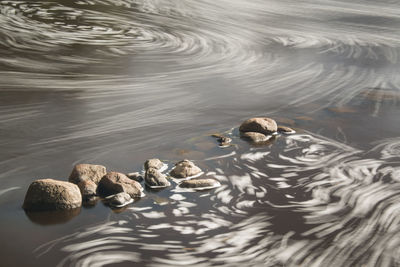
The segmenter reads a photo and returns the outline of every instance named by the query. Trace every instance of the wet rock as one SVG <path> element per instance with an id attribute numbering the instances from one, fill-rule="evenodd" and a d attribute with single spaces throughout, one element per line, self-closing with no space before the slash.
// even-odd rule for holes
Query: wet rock
<path id="1" fill-rule="evenodd" d="M 75 165 L 71 173 L 69 178 L 69 182 L 76 184 L 79 184 L 79 182 L 84 181 L 91 181 L 95 183 L 96 184 L 98 184 L 104 175 L 106 175 L 106 167 L 105 167 L 101 165 L 85 164 L 77 164 L 79 165 Z"/>
<path id="2" fill-rule="evenodd" d="M 167 187 L 171 185 L 169 181 L 167 180 L 166 175 L 163 174 L 158 170 L 154 168 L 150 168 L 146 171 L 145 176 L 145 183 L 152 188 L 158 188 Z"/>
<path id="3" fill-rule="evenodd" d="M 41 179 L 33 182 L 29 187 L 24 200 L 23 207 L 26 211 L 43 211 L 64 210 L 73 209 L 81 207 L 82 203 L 82 198 L 81 193 L 77 185 L 69 182 L 53 180 L 54 179 Z"/>
<path id="4" fill-rule="evenodd" d="M 241 137 L 244 139 L 257 143 L 260 142 L 264 142 L 270 139 L 268 138 L 271 138 L 261 133 L 255 132 L 244 132 L 246 133 L 241 133 Z"/>
<path id="5" fill-rule="evenodd" d="M 202 173 L 201 169 L 198 167 L 192 162 L 186 159 L 175 164 L 175 167 L 171 170 L 170 175 L 176 178 L 185 178 L 197 175 L 201 173 Z"/>
<path id="6" fill-rule="evenodd" d="M 217 139 L 219 143 L 220 142 L 222 144 L 228 144 L 232 142 L 232 139 L 228 137 L 223 136 Z"/>
<path id="7" fill-rule="evenodd" d="M 143 176 L 138 172 L 134 172 L 126 174 L 127 177 L 138 182 L 144 181 L 143 180 Z"/>
<path id="8" fill-rule="evenodd" d="M 208 178 L 206 179 L 192 179 L 183 181 L 179 186 L 182 188 L 187 188 L 201 190 L 215 188 L 220 186 L 221 185 L 219 181 L 218 181 L 214 179 Z"/>
<path id="9" fill-rule="evenodd" d="M 83 201 L 89 201 L 96 197 L 97 193 L 96 194 L 97 189 L 97 185 L 92 181 L 88 180 L 86 181 L 82 181 L 78 183 L 78 186 L 80 190 L 82 197 Z"/>
<path id="10" fill-rule="evenodd" d="M 128 193 L 123 192 L 113 195 L 110 196 L 106 198 L 107 203 L 111 206 L 117 208 L 125 206 L 133 202 L 133 200 L 131 196 Z"/>
<path id="11" fill-rule="evenodd" d="M 295 130 L 292 129 L 288 127 L 284 126 L 278 126 L 278 133 L 285 134 L 292 134 L 296 133 Z"/>
<path id="12" fill-rule="evenodd" d="M 239 129 L 240 132 L 256 132 L 261 133 L 266 135 L 270 135 L 276 132 L 277 130 L 277 126 L 276 122 L 272 119 L 264 117 L 265 118 L 252 118 L 247 120 L 242 123 Z"/>
<path id="13" fill-rule="evenodd" d="M 145 170 L 148 170 L 149 168 L 160 169 L 164 166 L 164 165 L 165 164 L 158 159 L 154 158 L 152 159 L 148 159 L 144 164 Z"/>
<path id="14" fill-rule="evenodd" d="M 137 197 L 141 197 L 143 189 L 141 185 L 137 182 L 128 178 L 127 176 L 121 173 L 115 172 L 109 172 L 101 179 L 98 186 L 97 191 L 101 196 L 108 196 L 124 192 L 128 194 L 133 198 Z"/>

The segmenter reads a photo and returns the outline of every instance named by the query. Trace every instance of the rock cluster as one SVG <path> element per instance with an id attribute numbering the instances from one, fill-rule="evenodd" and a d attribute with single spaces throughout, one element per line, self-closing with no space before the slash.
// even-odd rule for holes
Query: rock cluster
<path id="1" fill-rule="evenodd" d="M 292 129 L 285 126 L 278 126 L 275 120 L 265 117 L 257 117 L 255 118 L 251 118 L 243 122 L 239 128 L 240 134 L 242 138 L 250 141 L 256 143 L 260 143 L 268 141 L 273 135 L 280 134 L 292 134 L 296 132 Z"/>

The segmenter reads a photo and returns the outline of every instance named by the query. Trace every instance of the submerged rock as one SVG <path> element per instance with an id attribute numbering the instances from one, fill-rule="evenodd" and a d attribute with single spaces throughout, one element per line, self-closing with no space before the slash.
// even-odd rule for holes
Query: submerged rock
<path id="1" fill-rule="evenodd" d="M 104 175 L 106 175 L 106 167 L 101 165 L 85 164 L 77 164 L 79 165 L 75 165 L 71 173 L 69 178 L 69 182 L 76 184 L 79 184 L 79 182 L 84 181 L 91 181 L 95 183 L 96 184 L 98 184 Z"/>
<path id="2" fill-rule="evenodd" d="M 186 180 L 179 184 L 180 187 L 183 188 L 187 188 L 201 190 L 209 189 L 218 187 L 221 185 L 219 181 L 218 181 L 214 179 L 209 178 L 205 179 L 194 179 Z"/>
<path id="3" fill-rule="evenodd" d="M 176 178 L 185 178 L 197 175 L 201 173 L 202 173 L 201 169 L 198 167 L 192 162 L 186 159 L 175 164 L 175 167 L 171 170 L 170 175 Z"/>
<path id="4" fill-rule="evenodd" d="M 256 143 L 259 142 L 264 142 L 270 139 L 270 137 L 265 135 L 261 133 L 255 132 L 244 132 L 246 133 L 241 133 L 241 137 L 244 139 L 246 139 Z"/>
<path id="5" fill-rule="evenodd" d="M 288 127 L 284 126 L 278 126 L 278 130 L 277 128 L 278 133 L 287 134 L 292 134 L 296 133 L 296 131 Z"/>
<path id="6" fill-rule="evenodd" d="M 146 171 L 147 170 L 151 168 L 157 169 L 161 169 L 164 165 L 165 164 L 158 159 L 154 158 L 153 159 L 149 159 L 144 163 L 144 167 Z"/>
<path id="7" fill-rule="evenodd" d="M 266 135 L 270 135 L 276 132 L 277 130 L 277 123 L 272 119 L 265 117 L 263 118 L 252 118 L 247 120 L 242 123 L 239 129 L 240 132 L 254 132 L 261 133 Z"/>
<path id="8" fill-rule="evenodd" d="M 167 187 L 171 185 L 169 181 L 167 180 L 166 175 L 163 174 L 158 170 L 154 168 L 150 168 L 146 171 L 145 176 L 145 184 L 153 188 L 158 188 Z"/>
<path id="9" fill-rule="evenodd" d="M 110 206 L 118 208 L 125 206 L 133 202 L 133 200 L 131 196 L 127 193 L 123 192 L 117 194 L 109 196 L 105 199 Z"/>
<path id="10" fill-rule="evenodd" d="M 115 172 L 109 172 L 101 179 L 98 186 L 97 191 L 101 196 L 108 196 L 124 192 L 128 194 L 133 198 L 137 197 L 141 197 L 143 189 L 141 185 L 137 182 L 128 178 L 127 176 L 121 173 Z"/>
<path id="11" fill-rule="evenodd" d="M 134 172 L 126 174 L 127 177 L 138 182 L 144 181 L 142 180 L 144 179 L 143 176 L 138 172 Z"/>
<path id="12" fill-rule="evenodd" d="M 93 181 L 87 180 L 89 181 L 82 181 L 78 183 L 78 186 L 80 190 L 82 197 L 83 201 L 89 201 L 96 197 L 97 193 L 97 186 Z"/>
<path id="13" fill-rule="evenodd" d="M 23 208 L 28 211 L 41 211 L 64 210 L 73 209 L 81 207 L 82 203 L 82 198 L 81 193 L 77 185 L 69 182 L 53 180 L 54 179 L 41 179 L 35 181 L 30 185 L 26 194 L 25 199 L 23 204 Z"/>

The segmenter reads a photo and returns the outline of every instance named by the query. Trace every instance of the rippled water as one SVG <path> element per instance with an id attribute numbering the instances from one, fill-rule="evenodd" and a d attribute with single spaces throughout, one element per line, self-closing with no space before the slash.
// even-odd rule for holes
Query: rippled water
<path id="1" fill-rule="evenodd" d="M 0 206 L 1 266 L 101 266 L 105 265 L 148 266 L 395 266 L 399 266 L 400 170 L 400 73 L 400 4 L 396 1 L 339 1 L 209 0 L 191 1 L 154 0 L 8 1 L 0 0 Z M 211 177 L 218 179 L 223 185 L 216 189 L 200 192 L 185 192 L 173 186 L 161 191 L 146 190 L 146 197 L 121 210 L 112 211 L 101 203 L 70 214 L 25 214 L 21 206 L 27 188 L 34 179 L 50 177 L 66 180 L 74 164 L 81 162 L 104 164 L 110 170 L 128 172 L 140 170 L 144 161 L 151 157 L 159 157 L 170 164 L 184 158 L 192 159 Z M 279 136 L 266 146 L 252 146 L 238 138 L 237 127 L 246 118 L 265 115 L 276 118 L 278 122 L 295 128 L 298 133 L 290 136 Z M 209 133 L 226 131 L 232 135 L 234 145 L 221 150 Z"/>

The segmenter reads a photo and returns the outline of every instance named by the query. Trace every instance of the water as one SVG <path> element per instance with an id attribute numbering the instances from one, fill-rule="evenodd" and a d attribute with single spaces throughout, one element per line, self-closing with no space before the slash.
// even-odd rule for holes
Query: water
<path id="1" fill-rule="evenodd" d="M 183 266 L 400 266 L 399 237 L 400 114 L 399 109 L 400 91 L 400 5 L 395 1 L 265 1 L 221 0 L 179 1 L 157 0 L 8 1 L 0 0 L 0 208 L 1 266 Z M 160 191 L 146 191 L 146 197 L 121 210 L 112 211 L 100 202 L 96 206 L 65 214 L 26 214 L 21 207 L 26 190 L 33 179 L 46 178 L 67 179 L 73 165 L 82 162 L 103 164 L 110 170 L 129 172 L 140 170 L 144 161 L 157 156 L 170 164 L 184 158 L 192 159 L 211 177 L 217 178 L 223 186 L 203 192 L 183 192 L 174 186 Z M 271 116 L 280 123 L 296 128 L 299 134 L 279 137 L 266 146 L 253 146 L 237 138 L 237 128 L 242 121 L 253 116 Z M 234 146 L 221 150 L 209 133 L 226 132 L 232 134 Z"/>

